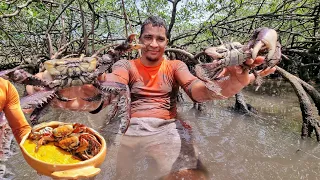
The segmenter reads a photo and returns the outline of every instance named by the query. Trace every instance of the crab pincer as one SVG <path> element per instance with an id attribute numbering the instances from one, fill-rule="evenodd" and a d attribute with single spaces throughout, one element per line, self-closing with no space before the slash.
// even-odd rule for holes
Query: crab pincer
<path id="1" fill-rule="evenodd" d="M 251 50 L 252 58 L 255 59 L 259 54 L 268 52 L 265 60 L 268 67 L 272 67 L 276 65 L 280 60 L 281 56 L 281 46 L 279 42 L 278 41 L 278 36 L 277 32 L 273 29 L 267 28 L 262 28 L 256 29 L 251 39 L 248 44 L 248 47 L 253 50 Z"/>

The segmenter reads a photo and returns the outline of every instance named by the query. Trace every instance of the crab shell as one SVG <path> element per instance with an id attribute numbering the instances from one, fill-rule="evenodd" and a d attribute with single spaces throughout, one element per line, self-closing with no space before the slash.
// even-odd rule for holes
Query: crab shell
<path id="1" fill-rule="evenodd" d="M 96 69 L 97 65 L 97 59 L 93 57 L 86 57 L 80 58 L 82 57 L 78 58 L 71 58 L 59 59 L 49 60 L 45 62 L 44 61 L 44 66 L 47 71 L 52 75 L 54 76 L 61 75 L 71 75 L 76 74 L 78 75 L 82 73 L 80 72 L 92 72 Z"/>
<path id="2" fill-rule="evenodd" d="M 29 134 L 26 134 L 23 138 L 20 144 L 20 148 L 23 156 L 28 164 L 39 173 L 53 178 L 54 179 L 73 179 L 88 178 L 93 177 L 100 173 L 101 169 L 99 167 L 105 159 L 107 150 L 105 141 L 103 137 L 97 132 L 91 128 L 87 128 L 87 130 L 96 136 L 101 143 L 101 149 L 98 154 L 96 154 L 93 158 L 73 164 L 53 164 L 38 160 L 30 155 L 28 153 L 24 148 L 23 145 L 26 139 L 28 138 Z M 55 121 L 51 121 L 53 122 L 49 122 L 43 123 L 33 127 L 35 131 L 39 130 L 44 127 L 48 126 L 54 128 L 59 127 L 57 126 L 66 124 L 61 122 Z"/>
<path id="3" fill-rule="evenodd" d="M 72 124 L 66 124 L 68 125 L 63 125 L 58 127 L 54 129 L 53 130 L 53 135 L 56 137 L 65 137 L 73 132 L 74 129 Z"/>

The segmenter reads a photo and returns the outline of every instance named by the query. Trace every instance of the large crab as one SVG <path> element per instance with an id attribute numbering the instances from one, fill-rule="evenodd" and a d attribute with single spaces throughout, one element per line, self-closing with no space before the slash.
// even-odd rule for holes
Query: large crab
<path id="1" fill-rule="evenodd" d="M 281 57 L 281 48 L 280 44 L 277 40 L 277 33 L 275 30 L 268 28 L 260 28 L 255 30 L 253 35 L 248 43 L 245 46 L 238 42 L 233 42 L 221 45 L 217 47 L 211 47 L 206 49 L 204 53 L 210 56 L 214 60 L 210 63 L 203 63 L 197 64 L 195 68 L 196 76 L 205 82 L 207 87 L 213 91 L 217 92 L 219 94 L 220 90 L 218 86 L 211 80 L 222 80 L 229 77 L 219 77 L 224 68 L 230 66 L 240 65 L 244 68 L 252 70 L 256 78 L 256 84 L 258 85 L 257 89 L 261 85 L 262 81 L 255 69 L 251 68 L 244 63 L 251 58 L 255 59 L 259 55 L 266 56 L 261 68 L 264 69 L 268 67 L 274 67 L 280 61 Z"/>
<path id="2" fill-rule="evenodd" d="M 19 66 L 13 69 L 6 70 L 0 72 L 0 77 L 2 77 L 21 84 L 39 86 L 45 90 L 39 91 L 32 95 L 26 96 L 21 99 L 21 107 L 27 109 L 32 108 L 34 109 L 30 116 L 30 120 L 33 125 L 38 124 L 38 118 L 45 112 L 44 110 L 48 108 L 48 104 L 55 98 L 61 101 L 71 101 L 74 99 L 69 99 L 60 95 L 60 90 L 73 86 L 81 86 L 87 84 L 91 84 L 97 89 L 99 93 L 93 97 L 84 99 L 86 101 L 102 101 L 109 100 L 112 106 L 118 110 L 119 110 L 119 116 L 121 119 L 120 128 L 120 132 L 124 133 L 128 126 L 130 118 L 130 95 L 128 86 L 117 82 L 105 81 L 102 82 L 98 80 L 98 77 L 109 70 L 115 60 L 114 57 L 133 49 L 139 49 L 141 45 L 132 43 L 135 36 L 134 34 L 129 36 L 125 42 L 108 51 L 109 52 L 101 57 L 103 58 L 98 57 L 99 51 L 98 51 L 90 57 L 86 57 L 82 54 L 80 57 L 74 58 L 52 59 L 44 62 L 44 66 L 47 72 L 49 73 L 53 80 L 51 81 L 40 79 L 33 75 L 25 71 Z M 112 100 L 111 95 L 118 100 Z"/>

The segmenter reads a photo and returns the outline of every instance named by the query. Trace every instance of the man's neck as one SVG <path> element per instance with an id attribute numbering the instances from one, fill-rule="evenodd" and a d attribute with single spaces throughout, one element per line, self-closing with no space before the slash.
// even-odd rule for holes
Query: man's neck
<path id="1" fill-rule="evenodd" d="M 142 56 L 140 59 L 142 64 L 145 66 L 150 67 L 155 67 L 161 64 L 163 59 L 164 58 L 159 58 L 158 60 L 152 61 L 148 60 L 146 57 Z"/>

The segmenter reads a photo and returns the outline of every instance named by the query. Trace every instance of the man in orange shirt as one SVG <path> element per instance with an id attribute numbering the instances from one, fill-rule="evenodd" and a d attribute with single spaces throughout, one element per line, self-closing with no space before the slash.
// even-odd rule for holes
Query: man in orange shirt
<path id="1" fill-rule="evenodd" d="M 153 158 L 157 164 L 159 172 L 153 177 L 168 179 L 206 179 L 205 171 L 199 162 L 197 149 L 193 146 L 190 128 L 183 123 L 175 119 L 177 114 L 176 97 L 180 85 L 190 98 L 196 102 L 202 102 L 207 100 L 220 99 L 233 96 L 255 79 L 254 74 L 249 74 L 248 70 L 243 70 L 241 66 L 226 67 L 220 76 L 229 76 L 228 79 L 214 82 L 221 88 L 221 95 L 207 88 L 206 83 L 191 74 L 184 62 L 177 60 L 168 60 L 164 58 L 164 52 L 168 42 L 167 35 L 167 29 L 164 21 L 158 17 L 152 16 L 147 19 L 142 25 L 139 39 L 140 43 L 144 45 L 142 49 L 142 56 L 134 60 L 121 60 L 115 63 L 112 69 L 112 73 L 101 75 L 100 81 L 114 81 L 129 85 L 131 96 L 131 119 L 129 128 L 121 140 L 121 147 L 119 151 L 118 161 L 117 176 L 120 178 L 130 177 L 130 170 L 134 165 L 132 160 L 136 152 L 137 148 L 141 148 L 140 152 L 143 156 Z M 81 98 L 76 98 L 78 92 L 82 92 L 82 99 L 93 96 L 92 92 L 95 88 L 93 86 L 88 85 L 80 87 L 74 87 L 63 90 L 60 94 L 70 99 L 74 98 L 74 100 L 69 102 L 60 102 L 56 101 L 56 106 L 73 110 L 80 110 L 97 112 L 101 109 L 100 102 L 80 102 Z M 260 65 L 265 58 L 259 57 L 254 60 L 250 59 L 246 61 L 247 65 L 253 67 Z M 261 76 L 265 76 L 275 71 L 275 68 L 270 68 L 263 71 L 259 72 Z M 37 76 L 47 79 L 51 79 L 50 75 L 44 73 Z M 34 88 L 30 86 L 27 89 L 29 93 L 33 94 Z M 108 102 L 104 102 L 105 107 Z M 120 166 L 121 162 L 125 164 Z"/>

